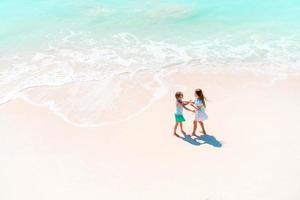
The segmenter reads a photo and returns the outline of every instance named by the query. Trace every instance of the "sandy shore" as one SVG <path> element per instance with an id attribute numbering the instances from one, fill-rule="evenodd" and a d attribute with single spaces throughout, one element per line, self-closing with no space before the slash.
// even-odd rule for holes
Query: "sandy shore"
<path id="1" fill-rule="evenodd" d="M 132 199 L 177 199 L 216 200 L 300 200 L 300 128 L 299 123 L 300 103 L 300 77 L 293 77 L 275 82 L 269 77 L 244 74 L 197 74 L 188 72 L 184 74 L 172 74 L 166 77 L 169 89 L 167 93 L 136 118 L 117 124 L 91 128 L 76 127 L 66 122 L 46 107 L 32 105 L 20 99 L 14 100 L 0 106 L 0 200 L 30 199 L 34 200 L 73 199 Z M 174 92 L 180 88 L 188 98 L 193 96 L 193 88 L 202 87 L 209 99 L 207 111 L 209 118 L 206 124 L 209 137 L 191 138 L 177 138 L 172 136 L 174 105 Z M 184 113 L 188 120 L 184 125 L 187 132 L 191 133 L 192 117 L 191 113 Z"/>

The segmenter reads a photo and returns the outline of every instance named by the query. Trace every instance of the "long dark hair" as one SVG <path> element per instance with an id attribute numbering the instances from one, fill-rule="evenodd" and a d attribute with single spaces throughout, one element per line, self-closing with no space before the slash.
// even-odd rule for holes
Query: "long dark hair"
<path id="1" fill-rule="evenodd" d="M 205 109 L 206 107 L 206 101 L 205 103 L 206 97 L 204 95 L 202 90 L 201 89 L 197 89 L 196 88 L 195 93 L 202 102 L 204 106 Z"/>

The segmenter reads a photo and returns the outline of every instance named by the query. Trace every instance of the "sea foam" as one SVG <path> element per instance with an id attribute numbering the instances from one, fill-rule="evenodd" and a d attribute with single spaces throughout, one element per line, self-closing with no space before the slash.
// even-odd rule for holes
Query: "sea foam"
<path id="1" fill-rule="evenodd" d="M 195 69 L 199 71 L 248 71 L 268 74 L 278 78 L 283 78 L 292 70 L 299 72 L 300 68 L 300 50 L 298 40 L 296 36 L 274 40 L 261 40 L 255 37 L 242 41 L 238 41 L 229 35 L 221 39 L 207 40 L 201 40 L 190 42 L 185 40 L 177 41 L 158 41 L 140 38 L 132 34 L 127 33 L 117 34 L 102 40 L 98 40 L 81 33 L 72 32 L 59 41 L 49 44 L 47 48 L 36 51 L 29 51 L 24 55 L 20 53 L 12 56 L 1 56 L 0 61 L 4 67 L 0 70 L 0 102 L 4 103 L 10 100 L 21 96 L 34 104 L 48 106 L 65 119 L 75 124 L 85 126 L 94 126 L 123 120 L 135 115 L 143 110 L 167 90 L 161 73 L 166 70 L 187 69 Z M 102 112 L 113 114 L 100 117 L 93 114 Z M 121 100 L 141 106 L 125 106 Z M 142 96 L 146 97 L 142 103 L 138 99 Z M 129 93 L 133 91 L 140 91 L 136 95 Z M 126 98 L 126 93 L 133 95 Z M 148 86 L 156 85 L 152 88 Z"/>

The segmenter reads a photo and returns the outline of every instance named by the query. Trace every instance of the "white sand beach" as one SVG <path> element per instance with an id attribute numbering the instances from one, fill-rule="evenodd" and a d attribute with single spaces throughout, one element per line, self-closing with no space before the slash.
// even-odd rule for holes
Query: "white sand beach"
<path id="1" fill-rule="evenodd" d="M 33 105 L 21 99 L 13 100 L 0 106 L 0 200 L 18 200 L 22 199 L 39 200 L 69 199 L 76 200 L 146 199 L 233 200 L 300 200 L 300 127 L 299 123 L 300 103 L 300 77 L 290 75 L 287 79 L 274 81 L 268 76 L 243 73 L 201 73 L 188 72 L 172 74 L 165 78 L 169 88 L 166 94 L 158 99 L 139 115 L 123 122 L 97 127 L 80 127 L 70 124 L 46 107 Z M 187 98 L 193 98 L 193 89 L 202 87 L 208 99 L 207 112 L 209 119 L 205 122 L 208 136 L 204 137 L 198 132 L 199 138 L 178 138 L 171 135 L 174 124 L 174 93 L 181 89 Z M 187 122 L 183 123 L 187 133 L 191 132 L 193 115 L 185 111 Z"/>

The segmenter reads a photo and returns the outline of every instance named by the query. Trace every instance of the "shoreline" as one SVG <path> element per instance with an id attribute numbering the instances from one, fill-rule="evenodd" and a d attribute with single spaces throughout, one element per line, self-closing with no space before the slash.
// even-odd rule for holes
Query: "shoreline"
<path id="1" fill-rule="evenodd" d="M 28 88 L 26 88 L 21 91 L 19 91 L 15 97 L 1 104 L 0 103 L 0 107 L 11 101 L 14 101 L 20 99 L 34 106 L 38 106 L 45 107 L 52 111 L 56 115 L 63 119 L 66 123 L 70 123 L 74 126 L 83 127 L 98 127 L 121 123 L 126 121 L 131 120 L 137 117 L 148 109 L 152 104 L 156 103 L 159 99 L 164 98 L 165 95 L 172 90 L 172 85 L 177 83 L 172 82 L 172 79 L 177 79 L 180 84 L 177 84 L 180 88 L 185 84 L 183 80 L 182 82 L 177 74 L 184 74 L 192 77 L 193 81 L 197 76 L 204 77 L 208 84 L 211 80 L 206 77 L 213 77 L 214 81 L 221 81 L 217 79 L 234 79 L 238 78 L 239 80 L 244 79 L 245 85 L 244 87 L 247 87 L 247 84 L 253 84 L 253 81 L 259 80 L 263 84 L 272 86 L 274 84 L 279 83 L 283 81 L 287 81 L 291 79 L 298 79 L 300 76 L 296 74 L 297 75 L 290 75 L 286 78 L 282 79 L 278 79 L 270 75 L 261 74 L 257 73 L 250 73 L 244 70 L 238 71 L 220 72 L 222 73 L 203 71 L 205 72 L 200 72 L 194 69 L 184 70 L 177 70 L 167 71 L 162 73 L 159 77 L 160 85 L 158 89 L 163 91 L 159 92 L 163 94 L 158 94 L 158 96 L 151 94 L 153 96 L 147 100 L 149 102 L 138 110 L 127 116 L 121 119 L 103 122 L 100 123 L 86 124 L 75 122 L 70 119 L 64 114 L 55 109 L 55 104 L 51 103 L 43 102 L 40 103 L 30 99 L 30 96 L 25 96 L 28 91 L 35 90 L 39 91 L 39 89 L 43 90 L 43 88 L 57 88 L 79 84 L 92 83 L 96 84 L 100 81 L 85 81 L 81 82 L 75 81 L 70 83 L 66 83 L 62 85 L 55 85 L 53 86 L 49 85 L 35 86 Z M 144 71 L 141 72 L 144 73 Z"/>

